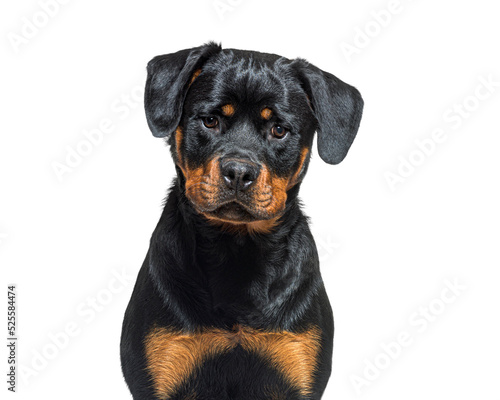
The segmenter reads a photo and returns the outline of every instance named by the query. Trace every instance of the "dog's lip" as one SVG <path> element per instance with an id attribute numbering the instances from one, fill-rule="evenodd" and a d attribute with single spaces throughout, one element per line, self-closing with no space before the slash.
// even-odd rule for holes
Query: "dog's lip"
<path id="1" fill-rule="evenodd" d="M 254 214 L 253 210 L 251 205 L 246 204 L 246 202 L 235 195 L 225 196 L 221 198 L 217 199 L 217 201 L 211 204 L 207 208 L 207 206 L 200 208 L 195 206 L 199 211 L 204 212 L 213 213 L 222 208 L 232 204 L 239 207 L 243 209 L 250 214 Z"/>
<path id="2" fill-rule="evenodd" d="M 208 204 L 201 204 L 191 201 L 191 203 L 197 212 L 206 216 L 222 220 L 227 220 L 227 222 L 244 223 L 266 220 L 276 217 L 276 214 L 271 215 L 248 199 L 240 197 L 237 193 L 222 195 L 215 201 Z M 222 216 L 227 214 L 227 218 Z"/>
<path id="3" fill-rule="evenodd" d="M 244 223 L 248 222 L 252 222 L 258 220 L 249 209 L 238 201 L 233 200 L 225 203 L 219 206 L 214 210 L 208 213 L 209 214 L 214 217 L 220 219 L 231 221 Z"/>

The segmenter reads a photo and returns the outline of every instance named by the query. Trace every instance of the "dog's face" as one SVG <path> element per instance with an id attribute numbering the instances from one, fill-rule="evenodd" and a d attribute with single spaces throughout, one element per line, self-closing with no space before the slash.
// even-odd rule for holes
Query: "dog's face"
<path id="1" fill-rule="evenodd" d="M 233 223 L 244 223 L 274 219 L 284 211 L 288 190 L 300 181 L 306 168 L 315 127 L 315 118 L 308 104 L 307 98 L 298 81 L 289 76 L 289 67 L 275 58 L 267 61 L 246 52 L 233 52 L 216 56 L 206 62 L 190 86 L 185 101 L 180 125 L 175 134 L 176 160 L 186 180 L 186 194 L 197 210 L 208 218 Z"/>
<path id="2" fill-rule="evenodd" d="M 167 137 L 180 177 L 184 181 L 185 194 L 197 212 L 212 221 L 225 224 L 244 224 L 265 230 L 274 225 L 284 211 L 289 191 L 301 182 L 307 169 L 314 133 L 318 131 L 318 145 L 320 156 L 328 163 L 336 164 L 343 159 L 358 129 L 363 103 L 357 90 L 302 60 L 289 60 L 275 55 L 236 50 L 223 50 L 214 43 L 200 47 L 154 58 L 149 64 L 145 100 L 148 122 L 155 136 Z"/>

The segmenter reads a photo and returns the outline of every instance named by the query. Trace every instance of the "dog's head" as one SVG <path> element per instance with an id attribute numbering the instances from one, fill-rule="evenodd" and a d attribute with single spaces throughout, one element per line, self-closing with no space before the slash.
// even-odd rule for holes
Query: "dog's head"
<path id="1" fill-rule="evenodd" d="M 149 62 L 145 96 L 145 106 L 148 123 L 154 136 L 167 138 L 187 197 L 198 213 L 217 223 L 237 225 L 244 224 L 258 231 L 265 231 L 274 225 L 284 211 L 288 193 L 302 181 L 308 166 L 314 132 L 318 132 L 318 151 L 321 158 L 329 164 L 337 164 L 343 160 L 358 130 L 364 102 L 356 89 L 301 59 L 290 60 L 276 55 L 230 49 L 223 51 L 219 45 L 210 43 L 203 46 L 157 57 Z"/>

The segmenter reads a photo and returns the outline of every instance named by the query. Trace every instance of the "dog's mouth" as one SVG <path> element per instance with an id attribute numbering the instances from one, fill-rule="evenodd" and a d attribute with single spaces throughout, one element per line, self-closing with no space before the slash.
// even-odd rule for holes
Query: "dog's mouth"
<path id="1" fill-rule="evenodd" d="M 186 195 L 196 211 L 208 219 L 213 221 L 227 223 L 235 225 L 241 225 L 255 223 L 263 223 L 266 221 L 275 220 L 284 212 L 286 199 L 286 195 L 279 196 L 280 192 L 276 194 L 269 185 L 263 187 L 262 190 L 251 190 L 242 192 L 228 190 L 220 185 L 218 185 L 200 180 L 187 186 Z"/>
<path id="2" fill-rule="evenodd" d="M 214 219 L 225 222 L 236 223 L 247 223 L 255 221 L 259 219 L 255 216 L 239 203 L 234 201 L 224 204 L 212 211 L 203 213 L 210 219 Z"/>

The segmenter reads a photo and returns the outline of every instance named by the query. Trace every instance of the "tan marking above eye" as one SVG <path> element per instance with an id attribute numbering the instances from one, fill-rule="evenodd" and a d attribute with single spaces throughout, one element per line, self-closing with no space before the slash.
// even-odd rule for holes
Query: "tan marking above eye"
<path id="1" fill-rule="evenodd" d="M 271 109 L 266 107 L 261 110 L 261 117 L 266 120 L 268 120 L 270 119 L 272 115 L 272 111 Z"/>
<path id="2" fill-rule="evenodd" d="M 154 327 L 145 339 L 145 350 L 147 361 L 147 367 L 152 377 L 156 393 L 159 398 L 168 398 L 173 395 L 179 386 L 207 359 L 231 351 L 239 345 L 245 350 L 258 355 L 264 359 L 304 396 L 311 395 L 314 376 L 317 366 L 321 337 L 321 333 L 318 327 L 312 326 L 306 331 L 298 333 L 283 331 L 264 331 L 236 324 L 232 331 L 215 328 L 206 328 L 193 332 L 184 332 L 165 327 Z"/>
<path id="3" fill-rule="evenodd" d="M 235 107 L 231 104 L 227 104 L 222 107 L 222 112 L 224 116 L 231 117 L 235 112 Z"/>

